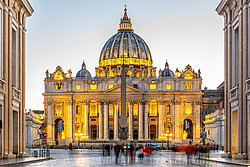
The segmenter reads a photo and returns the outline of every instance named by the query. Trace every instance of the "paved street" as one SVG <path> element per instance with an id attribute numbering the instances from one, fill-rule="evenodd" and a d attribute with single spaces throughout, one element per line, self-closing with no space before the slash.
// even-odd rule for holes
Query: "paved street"
<path id="1" fill-rule="evenodd" d="M 51 152 L 52 160 L 48 160 L 37 162 L 18 165 L 21 166 L 25 166 L 30 167 L 39 166 L 44 167 L 42 166 L 51 167 L 58 166 L 62 167 L 85 166 L 137 166 L 174 166 L 172 167 L 179 166 L 216 166 L 221 167 L 226 166 L 230 166 L 230 165 L 219 163 L 204 161 L 200 161 L 193 159 L 190 161 L 190 165 L 187 164 L 187 159 L 186 155 L 179 153 L 166 152 L 166 151 L 161 152 L 157 152 L 150 157 L 146 157 L 141 161 L 137 157 L 135 163 L 131 164 L 129 162 L 129 157 L 126 157 L 121 154 L 118 164 L 115 164 L 115 158 L 113 152 L 111 152 L 111 156 L 102 157 L 102 150 L 82 150 L 84 149 L 74 150 L 52 149 Z M 217 157 L 219 154 L 212 154 L 212 157 Z M 31 153 L 34 150 L 30 150 Z"/>

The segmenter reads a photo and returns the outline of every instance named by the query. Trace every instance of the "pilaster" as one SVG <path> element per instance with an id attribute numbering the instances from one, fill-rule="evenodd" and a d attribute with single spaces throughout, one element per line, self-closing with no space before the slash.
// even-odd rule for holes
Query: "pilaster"
<path id="1" fill-rule="evenodd" d="M 148 127 L 148 102 L 145 102 L 144 105 L 145 110 L 144 113 L 144 122 L 145 120 L 144 125 L 144 134 L 145 136 L 144 135 L 145 140 L 148 140 L 149 139 L 149 135 L 147 134 L 149 134 Z"/>
<path id="2" fill-rule="evenodd" d="M 8 76 L 9 74 L 8 81 L 8 86 L 7 90 L 8 96 L 8 108 L 9 112 L 8 113 L 9 117 L 8 122 L 8 134 L 9 132 L 8 139 L 8 153 L 11 154 L 13 153 L 13 117 L 12 100 L 12 42 L 9 42 L 9 45 L 8 50 L 9 48 L 8 55 Z M 12 41 L 12 18 L 9 12 L 8 27 L 8 31 L 9 35 L 8 37 L 8 41 Z"/>
<path id="3" fill-rule="evenodd" d="M 243 67 L 242 65 L 243 71 L 243 86 L 243 98 L 242 96 L 243 102 L 243 123 L 243 135 L 242 148 L 242 152 L 245 156 L 247 154 L 248 140 L 248 134 L 247 136 L 248 130 L 248 116 L 247 111 L 248 113 L 247 100 L 247 95 L 245 94 L 246 90 L 246 86 L 245 82 L 248 78 L 248 44 L 248 22 L 248 7 L 246 6 L 243 10 Z"/>
<path id="4" fill-rule="evenodd" d="M 179 141 L 182 140 L 181 134 L 182 130 L 182 127 L 180 123 L 180 113 L 181 115 L 180 108 L 180 101 L 176 100 L 174 102 L 174 124 L 175 122 L 174 131 L 174 137 L 175 141 Z"/>
<path id="5" fill-rule="evenodd" d="M 84 135 L 85 133 L 88 137 L 89 135 L 89 116 L 88 112 L 89 114 L 88 109 L 88 101 L 85 101 L 84 106 L 84 120 L 85 118 L 84 124 L 85 122 L 84 129 Z"/>
<path id="6" fill-rule="evenodd" d="M 66 125 L 67 131 L 67 136 L 66 134 L 67 141 L 68 143 L 73 142 L 73 132 L 74 134 L 73 127 L 74 129 L 73 121 L 74 117 L 73 116 L 74 112 L 73 114 L 73 101 L 67 101 L 66 104 L 67 109 L 67 113 L 64 113 L 65 115 L 67 114 L 67 127 Z"/>
<path id="7" fill-rule="evenodd" d="M 107 102 L 104 102 L 104 139 L 107 140 L 108 138 L 108 106 Z"/>
<path id="8" fill-rule="evenodd" d="M 100 101 L 99 104 L 99 139 L 103 139 L 103 102 Z"/>
<path id="9" fill-rule="evenodd" d="M 129 131 L 128 140 L 133 140 L 133 107 L 132 100 L 129 104 L 129 124 L 128 128 L 129 126 L 128 133 Z"/>
<path id="10" fill-rule="evenodd" d="M 6 92 L 8 91 L 9 83 L 8 85 L 9 75 L 8 76 L 9 71 L 8 67 L 9 61 L 8 56 L 9 54 L 8 43 L 9 36 L 8 25 L 8 18 L 9 20 L 7 8 L 6 7 L 3 11 L 3 79 L 5 80 L 6 84 Z M 8 112 L 9 112 L 8 104 L 9 94 L 7 93 L 5 94 L 4 105 L 4 118 L 3 122 L 4 142 L 4 155 L 8 155 L 8 149 L 9 137 L 8 124 L 9 116 Z"/>
<path id="11" fill-rule="evenodd" d="M 143 108 L 143 102 L 140 102 L 139 113 L 139 134 L 138 138 L 139 140 L 143 140 L 143 111 L 144 113 Z"/>
<path id="12" fill-rule="evenodd" d="M 118 112 L 118 107 L 117 102 L 115 102 L 114 109 L 115 113 L 114 111 L 114 140 L 118 140 L 119 139 L 118 136 L 119 133 L 118 128 L 119 127 L 118 122 L 118 117 L 119 119 Z"/>
<path id="13" fill-rule="evenodd" d="M 164 125 L 163 118 L 163 106 L 164 102 L 163 101 L 159 101 L 159 122 L 158 129 L 159 133 L 158 134 L 158 139 L 160 135 L 161 136 L 162 133 L 163 135 L 163 129 Z"/>

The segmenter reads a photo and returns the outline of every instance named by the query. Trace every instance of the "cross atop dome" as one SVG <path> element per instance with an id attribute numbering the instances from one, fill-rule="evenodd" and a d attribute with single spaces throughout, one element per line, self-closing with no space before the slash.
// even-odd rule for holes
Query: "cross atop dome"
<path id="1" fill-rule="evenodd" d="M 124 14 L 123 18 L 121 18 L 121 23 L 119 25 L 120 29 L 118 30 L 132 30 L 132 23 L 129 21 L 131 21 L 129 17 L 128 19 L 127 11 L 127 7 L 126 9 L 127 5 L 125 5 Z"/>

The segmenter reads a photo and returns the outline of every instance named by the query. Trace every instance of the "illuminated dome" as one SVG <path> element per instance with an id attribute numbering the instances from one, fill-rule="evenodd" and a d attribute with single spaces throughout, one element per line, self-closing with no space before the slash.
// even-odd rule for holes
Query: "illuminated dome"
<path id="1" fill-rule="evenodd" d="M 123 17 L 119 26 L 120 27 L 117 33 L 110 38 L 105 44 L 101 52 L 99 62 L 99 66 L 101 67 L 105 67 L 109 65 L 113 66 L 114 65 L 120 65 L 124 62 L 122 61 L 124 55 L 124 60 L 126 65 L 143 65 L 147 67 L 153 66 L 152 65 L 152 59 L 149 47 L 148 46 L 144 40 L 138 35 L 134 33 L 130 19 L 127 15 L 127 9 L 125 8 L 125 12 Z"/>
<path id="2" fill-rule="evenodd" d="M 90 72 L 86 69 L 86 65 L 84 61 L 83 61 L 82 65 L 82 69 L 77 72 L 76 77 L 81 77 L 90 78 L 91 76 Z"/>

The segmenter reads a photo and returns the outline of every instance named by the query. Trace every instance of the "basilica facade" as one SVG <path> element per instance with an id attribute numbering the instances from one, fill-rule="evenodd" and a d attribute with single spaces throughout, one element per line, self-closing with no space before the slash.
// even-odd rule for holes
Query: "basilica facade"
<path id="1" fill-rule="evenodd" d="M 72 76 L 72 70 L 65 71 L 59 66 L 51 74 L 47 69 L 45 80 L 44 104 L 45 116 L 45 133 L 47 133 L 47 145 L 63 144 L 67 144 L 71 142 L 90 140 L 99 142 L 110 140 L 120 140 L 120 130 L 119 125 L 121 121 L 121 72 L 123 63 L 126 70 L 126 100 L 127 140 L 143 141 L 158 140 L 165 140 L 167 136 L 171 142 L 179 143 L 186 140 L 196 143 L 200 141 L 201 125 L 201 111 L 202 93 L 201 88 L 202 80 L 199 69 L 196 73 L 189 64 L 182 71 L 176 68 L 175 72 L 170 70 L 168 62 L 165 63 L 165 68 L 156 72 L 156 67 L 153 66 L 153 59 L 149 48 L 145 41 L 138 35 L 133 32 L 131 20 L 127 15 L 127 10 L 126 8 L 124 14 L 119 26 L 118 32 L 107 41 L 101 51 L 98 67 L 95 68 L 95 74 L 93 77 L 87 69 L 85 62 L 82 63 L 82 67 L 77 73 L 75 77 Z"/>

